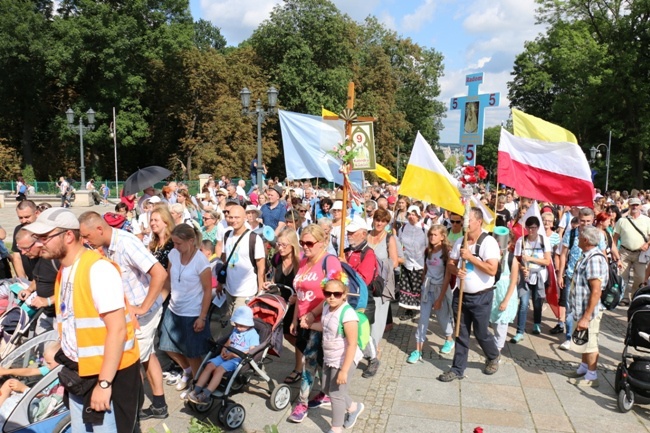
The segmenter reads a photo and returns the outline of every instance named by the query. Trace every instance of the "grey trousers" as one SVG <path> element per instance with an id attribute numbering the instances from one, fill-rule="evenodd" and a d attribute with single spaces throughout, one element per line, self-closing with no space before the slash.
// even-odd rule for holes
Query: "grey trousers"
<path id="1" fill-rule="evenodd" d="M 330 397 L 332 408 L 332 427 L 342 427 L 344 422 L 347 410 L 352 404 L 352 400 L 348 393 L 351 376 L 349 371 L 348 374 L 346 384 L 337 385 L 337 378 L 341 371 L 337 368 L 325 366 L 323 368 L 323 392 Z"/>

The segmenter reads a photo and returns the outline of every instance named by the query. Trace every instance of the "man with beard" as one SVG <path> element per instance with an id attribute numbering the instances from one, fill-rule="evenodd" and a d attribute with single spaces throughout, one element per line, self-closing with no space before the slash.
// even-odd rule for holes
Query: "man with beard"
<path id="1" fill-rule="evenodd" d="M 61 341 L 61 349 L 55 357 L 56 361 L 65 366 L 68 373 L 91 388 L 84 394 L 77 394 L 67 390 L 73 431 L 132 433 L 136 427 L 137 415 L 143 398 L 138 345 L 135 339 L 133 323 L 125 308 L 126 302 L 118 267 L 95 251 L 85 249 L 81 240 L 78 220 L 73 213 L 64 208 L 52 208 L 42 212 L 34 223 L 28 225 L 24 228 L 33 233 L 38 243 L 42 246 L 41 257 L 48 260 L 60 259 L 61 267 L 55 283 L 55 307 L 58 329 Z M 70 381 L 61 381 L 64 386 Z"/>

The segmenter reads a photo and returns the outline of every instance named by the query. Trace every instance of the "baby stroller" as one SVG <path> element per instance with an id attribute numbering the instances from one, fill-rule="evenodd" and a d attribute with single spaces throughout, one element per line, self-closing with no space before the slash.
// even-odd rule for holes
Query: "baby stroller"
<path id="1" fill-rule="evenodd" d="M 10 292 L 8 306 L 4 314 L 0 318 L 0 360 L 4 359 L 17 347 L 29 338 L 29 335 L 32 325 L 36 326 L 36 321 L 43 309 L 34 309 L 22 301 L 19 301 L 15 295 L 12 286 L 12 291 Z"/>
<path id="2" fill-rule="evenodd" d="M 254 326 L 259 335 L 260 344 L 247 354 L 241 352 L 235 349 L 229 349 L 242 359 L 234 371 L 227 373 L 223 378 L 218 388 L 212 393 L 210 402 L 203 404 L 197 404 L 190 401 L 186 403 L 192 410 L 201 413 L 205 413 L 211 410 L 215 402 L 220 406 L 218 410 L 218 419 L 227 429 L 238 429 L 244 422 L 246 414 L 243 406 L 231 400 L 231 396 L 244 390 L 246 386 L 258 389 L 270 394 L 270 405 L 273 410 L 279 411 L 284 409 L 291 403 L 291 390 L 287 384 L 281 384 L 267 375 L 264 365 L 269 362 L 268 355 L 272 354 L 279 355 L 282 344 L 282 322 L 287 310 L 287 305 L 285 301 L 279 294 L 267 292 L 251 299 L 247 305 L 253 310 Z M 229 337 L 224 337 L 215 343 L 204 359 L 195 377 L 199 377 L 209 360 L 219 355 Z M 251 378 L 258 378 L 268 383 L 268 389 L 251 383 Z"/>
<path id="3" fill-rule="evenodd" d="M 0 431 L 19 433 L 62 433 L 70 431 L 71 420 L 69 411 L 63 404 L 61 387 L 58 383 L 58 373 L 62 366 L 58 366 L 43 377 L 28 377 L 21 379 L 29 388 L 21 397 L 13 408 L 7 408 L 0 424 Z M 34 363 L 39 364 L 45 343 L 58 340 L 58 331 L 52 330 L 31 339 L 16 349 L 4 359 L 0 363 L 3 368 L 23 368 L 30 367 Z M 5 405 L 9 404 L 5 400 Z"/>
<path id="4" fill-rule="evenodd" d="M 620 412 L 629 412 L 635 403 L 650 404 L 650 356 L 634 355 L 628 353 L 628 348 L 632 347 L 640 352 L 650 353 L 650 285 L 638 290 L 634 295 L 628 310 L 628 324 L 624 344 L 622 359 L 617 368 L 614 387 L 617 394 L 617 404 Z M 628 365 L 629 360 L 633 361 Z"/>

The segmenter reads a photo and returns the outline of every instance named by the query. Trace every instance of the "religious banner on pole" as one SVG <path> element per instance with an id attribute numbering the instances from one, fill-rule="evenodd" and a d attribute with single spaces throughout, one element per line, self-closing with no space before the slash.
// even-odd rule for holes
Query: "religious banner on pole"
<path id="1" fill-rule="evenodd" d="M 450 109 L 454 110 L 458 109 L 461 111 L 460 120 L 460 125 L 459 142 L 463 149 L 463 154 L 466 162 L 473 166 L 476 161 L 476 156 L 477 146 L 483 145 L 484 119 L 484 109 L 498 106 L 500 102 L 500 93 L 478 94 L 479 85 L 483 83 L 483 72 L 479 73 L 466 75 L 466 85 L 468 88 L 468 96 L 452 98 L 450 102 Z"/>
<path id="2" fill-rule="evenodd" d="M 352 124 L 352 135 L 351 140 L 354 145 L 357 152 L 352 162 L 352 170 L 355 171 L 376 170 L 376 161 L 374 137 L 373 122 L 356 122 Z"/>

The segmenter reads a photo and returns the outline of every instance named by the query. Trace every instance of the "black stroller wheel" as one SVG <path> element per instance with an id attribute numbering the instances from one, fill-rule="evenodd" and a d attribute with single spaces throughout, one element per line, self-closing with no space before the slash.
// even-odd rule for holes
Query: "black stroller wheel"
<path id="1" fill-rule="evenodd" d="M 631 399 L 628 399 L 626 391 L 623 389 L 618 392 L 617 404 L 620 411 L 624 413 L 629 412 L 632 408 L 634 404 L 634 394 L 632 391 L 630 394 Z"/>
<path id="2" fill-rule="evenodd" d="M 285 384 L 281 384 L 273 389 L 270 398 L 270 405 L 273 410 L 278 411 L 285 409 L 289 405 L 291 401 L 291 388 Z"/>
<path id="3" fill-rule="evenodd" d="M 240 427 L 244 423 L 246 412 L 242 405 L 238 404 L 229 403 L 223 410 L 223 420 L 224 426 L 231 430 L 234 430 Z"/>

